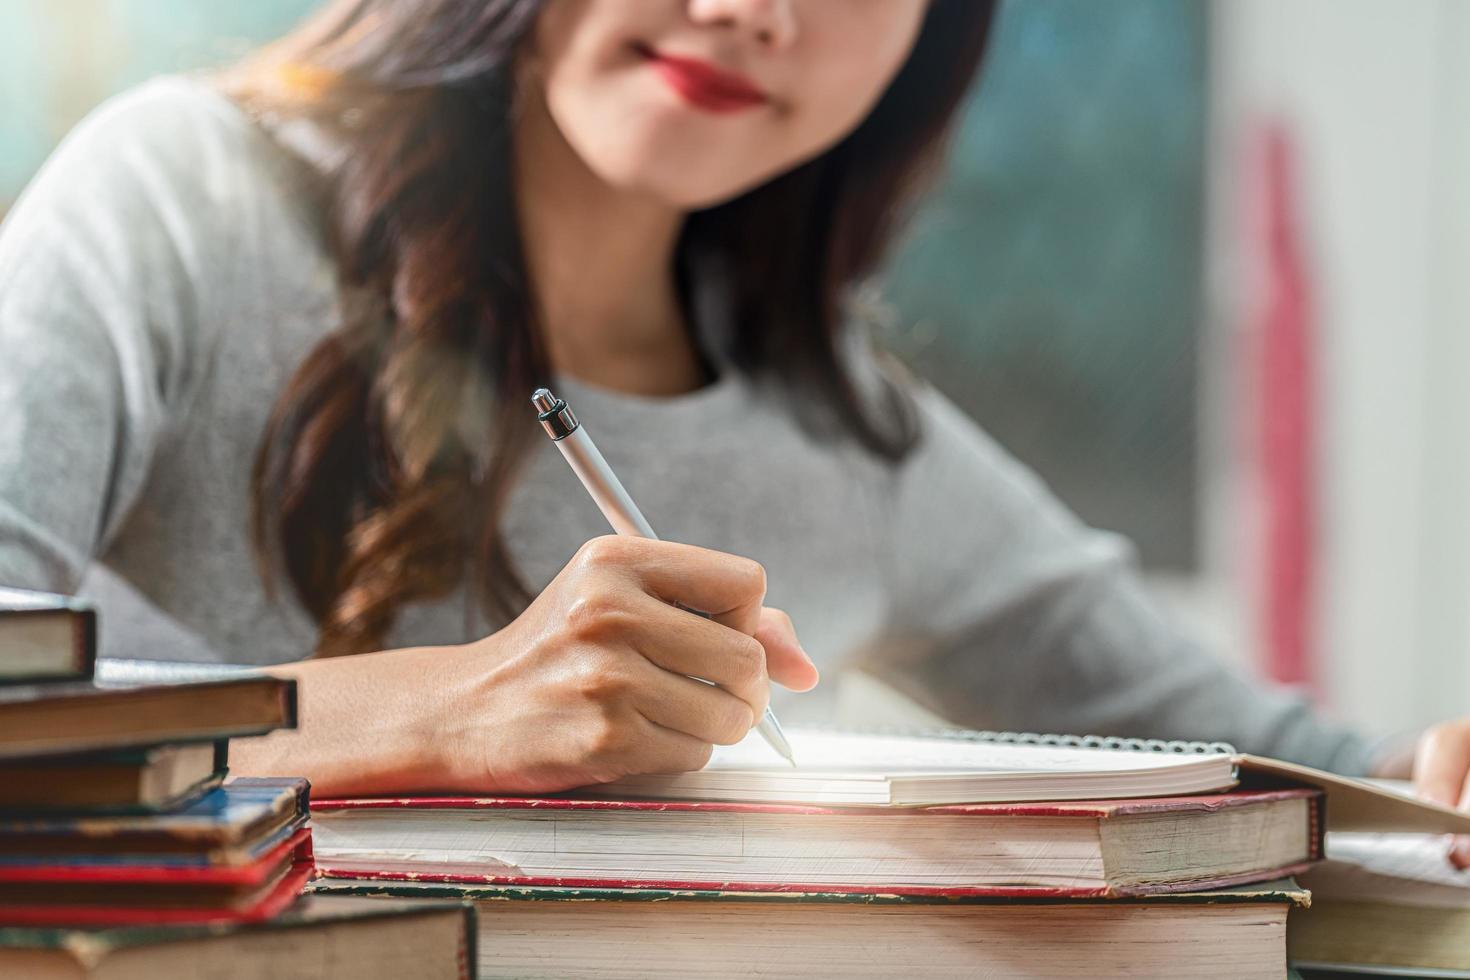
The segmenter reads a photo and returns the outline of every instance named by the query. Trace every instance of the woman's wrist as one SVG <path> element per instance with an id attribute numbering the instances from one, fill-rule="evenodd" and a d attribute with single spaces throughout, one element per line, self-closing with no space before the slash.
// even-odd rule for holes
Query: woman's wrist
<path id="1" fill-rule="evenodd" d="M 445 707 L 441 700 L 446 686 L 440 682 L 453 657 L 454 648 L 413 648 L 325 660 L 312 660 L 273 668 L 271 672 L 298 681 L 298 728 L 238 743 L 232 748 L 232 768 L 245 775 L 306 775 L 318 797 L 418 791 L 449 786 L 449 768 L 438 721 Z"/>
<path id="2" fill-rule="evenodd" d="M 361 747 L 345 765 L 360 764 L 363 780 L 378 787 L 377 792 L 419 792 L 459 788 L 454 772 L 453 738 L 445 722 L 454 719 L 464 672 L 458 662 L 470 651 L 467 647 L 449 646 L 392 650 L 349 658 L 356 663 L 340 662 L 352 675 L 345 693 L 353 706 L 348 723 L 362 734 L 347 741 Z"/>
<path id="3" fill-rule="evenodd" d="M 396 725 L 393 732 L 385 736 L 384 778 L 417 791 L 466 789 L 468 785 L 462 771 L 462 740 L 457 733 L 457 720 L 480 706 L 472 703 L 477 674 L 462 661 L 479 653 L 486 639 L 474 644 L 390 651 L 370 656 L 383 658 L 380 664 L 387 672 L 384 683 L 393 685 Z"/>
<path id="4" fill-rule="evenodd" d="M 1422 729 L 1409 732 L 1401 732 L 1379 738 L 1370 745 L 1368 752 L 1368 773 L 1369 778 L 1404 780 L 1412 778 L 1417 744 L 1423 734 Z"/>

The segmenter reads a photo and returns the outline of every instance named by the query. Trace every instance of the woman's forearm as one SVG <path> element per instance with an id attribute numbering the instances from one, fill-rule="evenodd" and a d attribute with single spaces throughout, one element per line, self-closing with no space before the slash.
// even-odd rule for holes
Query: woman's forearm
<path id="1" fill-rule="evenodd" d="M 236 740 L 229 751 L 232 773 L 251 776 L 296 775 L 308 777 L 317 796 L 363 795 L 433 789 L 442 778 L 439 746 L 432 720 L 438 716 L 434 702 L 442 690 L 434 681 L 443 672 L 444 660 L 456 651 L 444 648 L 413 648 L 336 659 L 314 660 L 271 668 L 270 673 L 298 681 L 298 728 L 259 738 Z"/>

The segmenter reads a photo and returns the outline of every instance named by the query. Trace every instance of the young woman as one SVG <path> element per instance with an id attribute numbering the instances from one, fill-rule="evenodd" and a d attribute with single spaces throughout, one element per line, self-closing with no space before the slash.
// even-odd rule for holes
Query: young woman
<path id="1" fill-rule="evenodd" d="M 1034 479 L 935 392 L 887 367 L 851 323 L 847 294 L 872 269 L 934 159 L 982 54 L 992 4 L 975 0 L 344 0 L 227 78 L 160 80 L 114 102 L 81 126 L 27 191 L 0 239 L 0 582 L 98 596 L 109 655 L 273 664 L 301 680 L 301 730 L 239 745 L 238 770 L 308 774 L 320 793 L 554 790 L 638 772 L 699 767 L 715 744 L 739 740 L 767 703 L 769 680 L 806 692 L 823 669 L 863 665 L 959 724 L 1231 740 L 1243 748 L 1355 773 L 1386 765 L 1364 738 L 1323 725 L 1300 702 L 1232 675 L 1182 637 L 1146 600 L 1119 540 L 1081 527 Z M 528 396 L 548 382 L 577 409 L 666 543 L 609 538 L 600 516 L 537 427 Z M 1429 792 L 1454 800 L 1465 778 L 1470 737 L 1456 724 L 1423 742 L 1421 775 Z M 787 720 L 822 715 L 833 707 L 822 689 L 778 704 Z"/>

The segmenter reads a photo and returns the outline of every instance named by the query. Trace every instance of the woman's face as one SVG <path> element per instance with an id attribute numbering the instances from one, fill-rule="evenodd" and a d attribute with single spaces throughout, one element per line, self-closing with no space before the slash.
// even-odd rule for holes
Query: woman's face
<path id="1" fill-rule="evenodd" d="M 908 56 L 922 22 L 929 0 L 550 0 L 537 25 L 529 63 L 551 119 L 565 140 L 595 174 L 613 186 L 648 195 L 683 209 L 696 209 L 727 200 L 820 154 L 853 130 L 868 113 Z"/>

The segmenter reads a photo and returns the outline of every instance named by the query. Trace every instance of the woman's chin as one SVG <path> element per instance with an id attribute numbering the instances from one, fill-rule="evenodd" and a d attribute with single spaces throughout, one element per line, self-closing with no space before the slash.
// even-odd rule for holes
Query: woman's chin
<path id="1" fill-rule="evenodd" d="M 708 160 L 664 156 L 623 162 L 621 166 L 594 167 L 603 181 L 621 191 L 665 204 L 669 207 L 688 212 L 708 209 L 733 200 L 769 180 L 773 174 L 765 171 L 720 172 L 725 168 Z"/>

